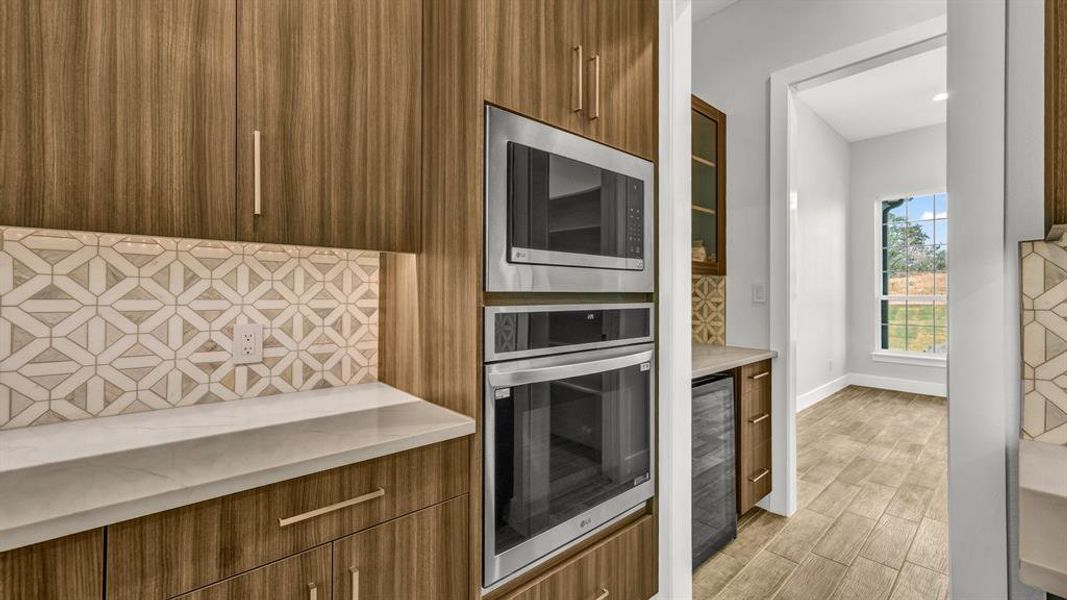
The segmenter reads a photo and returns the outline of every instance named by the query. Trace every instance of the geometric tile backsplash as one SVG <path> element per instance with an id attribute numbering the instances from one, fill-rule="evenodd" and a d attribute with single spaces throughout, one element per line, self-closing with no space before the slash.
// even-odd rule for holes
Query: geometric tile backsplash
<path id="1" fill-rule="evenodd" d="M 377 378 L 379 253 L 374 252 L 263 244 L 0 227 L 0 428 L 10 428 L 366 382 Z M 261 323 L 264 327 L 263 363 L 234 365 L 230 359 L 234 324 Z"/>
<path id="2" fill-rule="evenodd" d="M 725 287 L 726 281 L 725 276 L 703 275 L 694 277 L 692 281 L 693 294 L 692 299 L 692 338 L 694 342 L 718 345 L 725 345 L 725 306 L 726 292 Z"/>
<path id="3" fill-rule="evenodd" d="M 1022 437 L 1058 445 L 1067 445 L 1067 249 L 1063 240 L 1056 242 L 1035 241 L 1022 243 L 1020 247 L 1022 266 L 1021 280 L 1023 371 Z"/>

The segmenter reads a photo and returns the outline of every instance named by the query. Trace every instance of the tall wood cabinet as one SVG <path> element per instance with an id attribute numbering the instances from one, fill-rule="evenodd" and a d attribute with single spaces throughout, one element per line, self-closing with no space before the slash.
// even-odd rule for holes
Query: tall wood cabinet
<path id="1" fill-rule="evenodd" d="M 657 26 L 657 3 L 649 0 L 482 0 L 485 4 L 486 49 L 485 66 L 485 96 L 489 102 L 649 159 L 655 159 L 657 126 L 655 49 Z"/>
<path id="2" fill-rule="evenodd" d="M 422 105 L 422 0 L 324 0 L 313 2 L 270 0 L 78 0 L 4 0 L 0 12 L 0 225 L 409 251 L 419 250 Z"/>
<path id="3" fill-rule="evenodd" d="M 157 1 L 141 0 L 5 0 L 0 3 L 0 224 L 36 227 L 232 239 L 235 234 L 235 193 L 236 3 L 216 0 Z"/>
<path id="4" fill-rule="evenodd" d="M 238 0 L 238 184 L 238 237 L 245 240 L 400 251 L 418 250 L 421 131 L 421 88 L 422 0 L 320 0 L 313 2 L 287 2 L 276 0 Z"/>
<path id="5" fill-rule="evenodd" d="M 738 459 L 738 513 L 743 514 L 752 508 L 755 504 L 772 491 L 772 464 L 771 361 L 767 360 L 741 367 L 737 370 L 739 402 Z"/>

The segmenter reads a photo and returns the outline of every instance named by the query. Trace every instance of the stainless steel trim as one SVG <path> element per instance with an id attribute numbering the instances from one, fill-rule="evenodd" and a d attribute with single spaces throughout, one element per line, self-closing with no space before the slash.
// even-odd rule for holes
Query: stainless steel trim
<path id="1" fill-rule="evenodd" d="M 483 586 L 489 588 L 561 548 L 574 542 L 654 496 L 656 476 L 656 430 L 655 407 L 656 380 L 654 344 L 636 346 L 493 364 L 485 367 L 483 406 L 484 419 L 483 520 Z M 542 381 L 547 369 L 560 369 L 553 372 L 591 372 L 584 365 L 595 363 L 601 365 L 600 371 L 617 369 L 617 358 L 623 358 L 624 366 L 650 362 L 648 398 L 650 461 L 648 480 L 500 554 L 496 554 L 493 535 L 495 511 L 495 455 L 491 450 L 495 443 L 495 411 L 494 386 L 490 382 L 493 376 L 521 374 L 519 378 L 533 377 L 532 381 Z"/>
<path id="2" fill-rule="evenodd" d="M 376 490 L 341 502 L 286 518 L 279 518 L 279 527 L 284 527 L 346 508 L 367 502 L 385 495 L 385 491 L 382 487 Z"/>
<path id="3" fill-rule="evenodd" d="M 486 109 L 485 189 L 486 291 L 615 292 L 653 292 L 655 284 L 654 239 L 654 213 L 655 177 L 653 163 L 610 147 L 488 105 Z M 607 264 L 598 256 L 550 252 L 539 255 L 541 262 L 509 256 L 507 204 L 507 144 L 512 141 L 591 164 L 641 180 L 644 184 L 643 212 L 644 218 L 642 259 L 608 259 Z M 544 252 L 520 248 L 520 252 Z"/>
<path id="4" fill-rule="evenodd" d="M 593 110 L 590 119 L 594 120 L 600 117 L 600 85 L 601 63 L 601 58 L 599 54 L 589 60 L 594 63 L 594 91 Z"/>
<path id="5" fill-rule="evenodd" d="M 612 269 L 641 270 L 642 267 L 634 266 L 638 259 L 631 259 L 623 257 L 614 257 L 590 255 L 516 247 L 511 248 L 511 263 L 539 264 L 550 266 L 565 266 L 588 267 Z"/>
<path id="6" fill-rule="evenodd" d="M 654 350 L 648 343 L 637 346 L 600 351 L 571 354 L 496 364 L 486 367 L 487 384 L 493 388 L 509 387 L 582 376 L 614 370 L 652 361 Z"/>
<path id="7" fill-rule="evenodd" d="M 750 376 L 751 381 L 752 380 L 758 380 L 762 379 L 766 377 L 770 374 L 769 370 L 768 372 L 765 372 Z"/>
<path id="8" fill-rule="evenodd" d="M 254 158 L 254 215 L 261 215 L 261 133 L 258 129 L 253 132 L 253 138 L 254 146 L 253 150 Z"/>
<path id="9" fill-rule="evenodd" d="M 618 304 L 586 304 L 552 305 L 492 306 L 484 308 L 484 325 L 483 329 L 484 341 L 484 361 L 489 362 L 526 358 L 556 354 L 622 346 L 650 342 L 654 341 L 655 322 L 654 303 L 622 303 Z M 557 347 L 508 352 L 496 352 L 495 347 L 495 316 L 499 314 L 530 312 L 559 312 L 593 310 L 628 310 L 631 309 L 643 309 L 649 312 L 650 334 L 646 336 L 608 341 L 601 341 Z"/>
<path id="10" fill-rule="evenodd" d="M 748 422 L 751 424 L 755 424 L 767 419 L 770 417 L 769 413 L 764 413 L 756 417 L 750 418 Z"/>
<path id="11" fill-rule="evenodd" d="M 769 469 L 764 468 L 758 475 L 749 479 L 750 483 L 755 483 L 759 481 L 764 477 L 770 473 Z"/>
<path id="12" fill-rule="evenodd" d="M 583 55 L 583 46 L 580 44 L 574 47 L 576 54 L 576 74 L 577 80 L 576 91 L 573 105 L 572 112 L 580 112 L 583 108 L 583 70 L 584 66 Z"/>

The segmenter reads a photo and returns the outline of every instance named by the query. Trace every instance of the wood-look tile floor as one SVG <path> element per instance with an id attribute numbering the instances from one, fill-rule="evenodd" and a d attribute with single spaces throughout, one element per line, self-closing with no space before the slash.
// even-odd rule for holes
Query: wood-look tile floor
<path id="1" fill-rule="evenodd" d="M 797 415 L 798 510 L 790 519 L 756 509 L 741 519 L 737 538 L 694 572 L 694 597 L 698 600 L 780 599 L 801 600 L 927 600 L 947 598 L 947 412 L 944 398 L 852 386 L 826 399 Z"/>

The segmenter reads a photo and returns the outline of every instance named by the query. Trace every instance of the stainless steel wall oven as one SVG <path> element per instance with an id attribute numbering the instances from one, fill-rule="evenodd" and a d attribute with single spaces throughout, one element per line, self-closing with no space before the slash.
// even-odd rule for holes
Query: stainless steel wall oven
<path id="1" fill-rule="evenodd" d="M 487 588 L 548 556 L 646 501 L 653 496 L 655 467 L 654 419 L 655 377 L 653 305 L 649 304 L 493 307 L 485 308 L 486 358 L 484 389 L 484 563 L 483 584 Z"/>
<path id="2" fill-rule="evenodd" d="M 654 288 L 653 231 L 654 163 L 607 146 L 494 107 L 486 107 L 486 291 L 652 292 Z"/>

